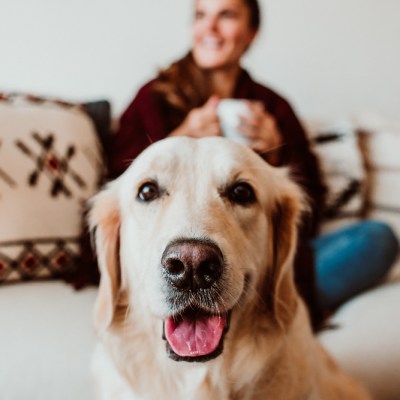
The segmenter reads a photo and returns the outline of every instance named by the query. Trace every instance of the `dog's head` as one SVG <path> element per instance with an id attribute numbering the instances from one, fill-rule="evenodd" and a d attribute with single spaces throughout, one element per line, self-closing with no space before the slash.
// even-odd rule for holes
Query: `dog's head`
<path id="1" fill-rule="evenodd" d="M 284 330 L 289 324 L 296 310 L 297 299 L 292 276 L 292 261 L 296 243 L 297 223 L 303 207 L 303 197 L 297 186 L 287 177 L 287 172 L 270 166 L 248 148 L 221 138 L 196 139 L 184 138 L 171 138 L 153 144 L 137 158 L 123 175 L 111 183 L 92 200 L 90 223 L 94 235 L 101 275 L 101 279 L 95 313 L 96 328 L 101 331 L 116 323 L 118 304 L 127 300 L 130 310 L 126 315 L 144 328 L 157 318 L 163 326 L 168 353 L 174 360 L 207 361 L 221 353 L 231 314 L 243 315 L 248 312 L 265 311 L 272 325 Z"/>

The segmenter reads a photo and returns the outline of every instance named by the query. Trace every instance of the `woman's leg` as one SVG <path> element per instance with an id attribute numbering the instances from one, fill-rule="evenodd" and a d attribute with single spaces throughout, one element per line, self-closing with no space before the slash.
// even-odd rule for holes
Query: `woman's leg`
<path id="1" fill-rule="evenodd" d="M 332 309 L 359 293 L 377 284 L 389 270 L 399 253 L 399 243 L 391 228 L 386 224 L 375 221 L 363 221 L 330 234 L 322 235 L 313 241 L 313 246 L 315 250 L 316 268 L 317 301 L 323 310 Z"/>

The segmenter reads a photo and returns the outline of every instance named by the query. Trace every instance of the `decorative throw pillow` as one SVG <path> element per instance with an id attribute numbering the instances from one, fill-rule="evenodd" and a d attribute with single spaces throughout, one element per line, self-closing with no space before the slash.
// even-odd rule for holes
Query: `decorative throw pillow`
<path id="1" fill-rule="evenodd" d="M 325 220 L 357 218 L 365 215 L 368 198 L 369 185 L 363 156 L 360 150 L 357 130 L 348 120 L 334 124 L 309 123 L 307 129 L 312 149 L 319 159 L 322 175 L 327 188 L 327 197 L 325 215 Z"/>
<path id="2" fill-rule="evenodd" d="M 80 265 L 81 253 L 80 238 L 82 230 L 82 209 L 87 199 L 97 191 L 104 172 L 101 147 L 95 127 L 100 125 L 89 118 L 87 106 L 23 95 L 12 95 L 0 94 L 0 282 L 63 276 L 75 271 Z"/>
<path id="3" fill-rule="evenodd" d="M 400 147 L 400 121 L 390 120 L 384 117 L 376 115 L 364 115 L 358 118 L 358 124 L 361 130 L 368 168 L 371 179 L 370 210 L 369 216 L 373 218 L 377 218 L 390 224 L 397 233 L 400 239 L 400 157 L 399 153 Z"/>

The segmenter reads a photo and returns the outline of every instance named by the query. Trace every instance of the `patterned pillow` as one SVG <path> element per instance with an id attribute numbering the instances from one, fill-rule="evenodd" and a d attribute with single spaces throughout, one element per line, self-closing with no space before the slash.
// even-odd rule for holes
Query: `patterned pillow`
<path id="1" fill-rule="evenodd" d="M 85 106 L 29 96 L 0 94 L 0 282 L 64 276 L 76 271 L 80 267 L 81 251 L 80 241 L 82 222 L 82 208 L 86 200 L 97 190 L 104 171 L 101 148 L 93 121 L 88 114 Z"/>
<path id="2" fill-rule="evenodd" d="M 400 158 L 399 154 L 400 144 L 400 121 L 394 121 L 378 115 L 367 115 L 359 117 L 358 124 L 361 129 L 363 143 L 365 150 L 368 170 L 371 177 L 370 212 L 371 217 L 380 219 L 390 224 L 400 238 Z"/>
<path id="3" fill-rule="evenodd" d="M 365 166 L 364 158 L 360 148 L 357 129 L 349 121 L 344 121 L 334 124 L 309 123 L 307 131 L 310 139 L 312 148 L 319 160 L 323 178 L 327 187 L 327 195 L 326 208 L 324 216 L 326 221 L 336 219 L 345 219 L 358 218 L 365 215 L 368 201 L 369 186 L 368 175 Z"/>

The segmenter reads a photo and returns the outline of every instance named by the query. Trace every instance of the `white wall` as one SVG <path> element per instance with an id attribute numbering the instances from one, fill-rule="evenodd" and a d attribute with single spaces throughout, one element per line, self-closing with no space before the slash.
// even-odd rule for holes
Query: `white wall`
<path id="1" fill-rule="evenodd" d="M 0 90 L 26 91 L 78 100 L 94 99 L 103 97 L 111 99 L 116 116 L 123 110 L 142 83 L 153 76 L 157 70 L 185 52 L 189 43 L 192 0 L 0 0 Z M 400 22 L 400 0 L 261 0 L 264 13 L 264 28 L 244 63 L 255 77 L 279 91 L 290 99 L 300 115 L 308 117 L 342 117 L 365 111 L 381 112 L 389 116 L 400 116 Z"/>

